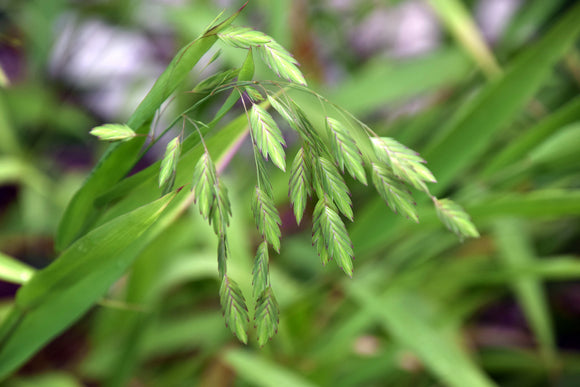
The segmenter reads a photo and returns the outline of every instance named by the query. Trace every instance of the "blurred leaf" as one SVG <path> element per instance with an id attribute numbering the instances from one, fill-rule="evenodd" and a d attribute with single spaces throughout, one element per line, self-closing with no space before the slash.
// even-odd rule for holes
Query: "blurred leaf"
<path id="1" fill-rule="evenodd" d="M 580 148 L 580 122 L 566 126 L 561 129 L 543 142 L 529 153 L 529 157 L 532 162 L 536 164 L 552 164 L 557 163 L 561 167 L 573 167 L 578 160 L 578 156 Z"/>
<path id="2" fill-rule="evenodd" d="M 291 370 L 283 367 L 254 353 L 248 351 L 231 349 L 226 352 L 223 356 L 224 360 L 237 372 L 240 377 L 252 385 L 268 387 L 272 386 L 283 387 L 313 387 L 316 385 Z"/>
<path id="3" fill-rule="evenodd" d="M 483 175 L 487 177 L 499 171 L 504 167 L 508 166 L 524 157 L 529 151 L 540 144 L 547 138 L 557 132 L 560 128 L 576 121 L 580 120 L 580 96 L 573 99 L 557 110 L 547 116 L 537 124 L 524 132 L 518 137 L 514 141 L 510 141 L 503 149 L 485 164 Z"/>
<path id="4" fill-rule="evenodd" d="M 454 37 L 463 47 L 474 60 L 482 70 L 486 76 L 493 79 L 501 74 L 501 70 L 491 51 L 480 33 L 475 22 L 462 2 L 458 0 L 430 0 L 429 3 L 443 21 L 445 25 Z"/>
<path id="5" fill-rule="evenodd" d="M 479 233 L 470 218 L 468 214 L 464 211 L 462 207 L 449 199 L 439 199 L 433 198 L 434 203 L 436 210 L 438 216 L 448 229 L 455 233 L 460 239 L 467 237 L 471 237 L 475 238 L 479 237 Z"/>
<path id="6" fill-rule="evenodd" d="M 29 281 L 31 277 L 35 274 L 35 269 L 24 263 L 1 252 L 0 253 L 0 280 L 14 283 L 19 284 L 23 284 Z"/>
<path id="7" fill-rule="evenodd" d="M 445 385 L 461 387 L 490 387 L 495 385 L 474 363 L 470 357 L 458 342 L 456 337 L 442 327 L 431 321 L 419 311 L 425 302 L 417 295 L 399 288 L 390 289 L 382 296 L 377 296 L 361 283 L 348 285 L 348 294 L 368 313 L 372 313 L 385 329 L 398 341 L 403 345 L 411 349 L 424 363 Z"/>
<path id="8" fill-rule="evenodd" d="M 395 64 L 388 63 L 383 60 L 372 61 L 361 69 L 355 72 L 346 80 L 334 89 L 323 92 L 334 102 L 356 115 L 367 114 L 392 102 L 405 100 L 414 96 L 430 92 L 459 83 L 465 79 L 472 67 L 468 58 L 462 53 L 454 49 L 442 49 L 432 54 L 415 59 L 407 59 Z M 388 87 L 377 87 L 377 85 L 388 85 Z"/>
<path id="9" fill-rule="evenodd" d="M 521 307 L 541 349 L 546 361 L 550 363 L 555 361 L 556 352 L 554 335 L 546 296 L 542 287 L 542 283 L 532 276 L 516 276 L 511 282 Z M 522 266 L 532 266 L 536 259 L 529 235 L 526 234 L 525 223 L 516 219 L 498 219 L 494 224 L 494 232 L 500 258 L 508 269 L 518 271 Z"/>
<path id="10" fill-rule="evenodd" d="M 514 62 L 507 67 L 503 76 L 483 89 L 473 100 L 468 102 L 453 118 L 442 131 L 440 136 L 428 145 L 423 154 L 439 183 L 433 189 L 436 193 L 441 192 L 446 188 L 477 160 L 492 142 L 496 133 L 514 117 L 537 92 L 551 73 L 553 67 L 574 41 L 580 32 L 580 24 L 576 22 L 580 17 L 580 4 L 576 4 L 558 21 L 556 25 L 535 44 L 518 57 Z"/>
<path id="11" fill-rule="evenodd" d="M 72 245 L 59 258 L 46 268 L 38 272 L 18 291 L 15 304 L 10 314 L 0 327 L 0 379 L 4 378 L 50 340 L 83 315 L 123 273 L 135 258 L 143 244 L 147 243 L 147 236 L 146 232 L 157 219 L 175 195 L 169 195 L 116 219 L 92 231 Z"/>

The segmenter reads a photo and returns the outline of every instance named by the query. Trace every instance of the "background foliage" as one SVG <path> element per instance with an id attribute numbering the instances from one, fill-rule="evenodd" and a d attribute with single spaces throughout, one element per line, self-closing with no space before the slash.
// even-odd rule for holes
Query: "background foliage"
<path id="1" fill-rule="evenodd" d="M 66 207 L 106 148 L 89 135 L 89 129 L 106 122 L 126 122 L 140 134 L 152 125 L 161 132 L 179 114 L 211 90 L 199 82 L 220 71 L 240 67 L 239 79 L 275 79 L 264 64 L 248 70 L 246 52 L 221 45 L 222 54 L 211 63 L 215 50 L 202 57 L 218 38 L 210 37 L 184 54 L 191 63 L 201 59 L 192 72 L 178 60 L 148 105 L 136 107 L 177 51 L 205 30 L 220 11 L 212 1 L 187 1 L 167 4 L 150 1 L 65 2 L 67 1 L 0 1 L 0 153 L 0 293 L 0 374 L 6 386 L 103 384 L 108 385 L 326 385 L 573 386 L 580 383 L 578 284 L 580 185 L 578 146 L 580 142 L 580 63 L 578 49 L 580 6 L 576 2 L 532 0 L 520 4 L 506 26 L 493 36 L 485 34 L 485 21 L 475 19 L 489 1 L 458 0 L 358 2 L 252 1 L 234 23 L 264 31 L 293 52 L 310 87 L 363 120 L 379 135 L 393 138 L 419 151 L 439 183 L 428 185 L 433 195 L 452 198 L 470 213 L 482 237 L 460 242 L 437 221 L 437 212 L 454 211 L 443 199 L 435 204 L 416 194 L 419 224 L 392 213 L 381 198 L 349 177 L 355 221 L 347 224 L 356 258 L 352 280 L 334 265 L 321 266 L 311 234 L 313 220 L 308 214 L 296 225 L 287 189 L 289 176 L 269 164 L 273 201 L 280 214 L 280 254 L 269 252 L 271 283 L 281 313 L 278 334 L 260 349 L 260 330 L 250 330 L 247 347 L 233 337 L 222 319 L 215 233 L 197 210 L 188 211 L 187 189 L 160 198 L 159 172 L 166 145 L 153 146 L 133 169 L 145 136 L 116 145 L 120 152 L 103 165 L 107 178 L 95 178 L 76 205 Z M 232 212 L 228 232 L 228 274 L 237 279 L 252 311 L 252 263 L 256 250 L 265 251 L 250 206 L 255 194 L 254 161 L 247 143 L 230 159 L 248 123 L 241 107 L 224 96 L 200 103 L 192 119 L 212 125 L 222 106 L 234 107 L 206 145 L 228 189 Z M 395 22 L 410 9 L 419 9 L 435 27 L 426 34 L 436 38 L 426 49 L 414 51 L 391 37 L 409 32 Z M 204 148 L 183 142 L 175 186 L 188 185 Z M 293 97 L 313 122 L 325 122 L 316 99 L 297 92 Z M 285 129 L 287 171 L 299 150 L 299 140 Z M 176 93 L 154 118 L 153 113 L 174 88 L 195 93 Z M 241 4 L 232 1 L 224 15 L 231 15 Z M 81 229 L 84 239 L 65 250 Z M 306 203 L 307 214 L 317 213 L 314 201 Z M 132 168 L 132 176 L 115 185 Z"/>

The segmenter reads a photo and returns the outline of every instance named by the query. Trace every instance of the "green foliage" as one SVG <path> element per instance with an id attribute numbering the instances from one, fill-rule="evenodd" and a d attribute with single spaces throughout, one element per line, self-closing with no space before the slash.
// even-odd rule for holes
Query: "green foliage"
<path id="1" fill-rule="evenodd" d="M 260 10 L 267 34 L 243 26 L 256 18 L 244 12 L 200 28 L 216 14 L 211 2 L 197 2 L 167 10 L 170 25 L 183 42 L 199 35 L 180 50 L 126 123 L 97 126 L 90 133 L 112 143 L 85 182 L 79 172 L 67 172 L 51 159 L 56 132 L 46 147 L 35 129 L 59 127 L 59 119 L 70 127 L 66 135 L 82 139 L 74 130 L 99 124 L 75 120 L 54 102 L 61 90 L 41 98 L 49 86 L 37 79 L 8 83 L 0 94 L 0 183 L 16 185 L 18 198 L 3 206 L 1 247 L 11 255 L 0 254 L 0 279 L 22 285 L 14 298 L 0 301 L 0 383 L 7 386 L 65 381 L 73 385 L 92 383 L 121 386 L 130 384 L 179 385 L 212 384 L 225 365 L 233 371 L 223 383 L 245 385 L 383 385 L 516 386 L 579 383 L 577 354 L 557 347 L 568 339 L 561 318 L 570 319 L 569 311 L 549 304 L 560 296 L 544 283 L 555 280 L 563 293 L 580 274 L 574 243 L 578 238 L 579 199 L 577 157 L 579 106 L 577 87 L 580 6 L 559 0 L 548 3 L 538 0 L 520 8 L 493 51 L 486 46 L 466 5 L 454 0 L 430 3 L 451 37 L 427 55 L 398 59 L 371 52 L 364 62 L 352 55 L 352 28 L 327 28 L 344 16 L 306 4 L 304 18 L 288 18 L 292 1 L 282 0 Z M 19 2 L 15 16 L 21 25 L 25 58 L 41 58 L 33 51 L 50 46 L 45 20 L 56 20 L 66 2 Z M 34 359 L 30 367 L 38 376 L 14 371 L 83 316 L 72 332 L 88 344 L 53 377 Z M 474 317 L 501 298 L 503 304 L 513 299 L 525 319 L 499 344 L 488 337 L 488 322 Z M 20 236 L 26 232 L 26 243 L 55 234 L 57 255 L 38 271 L 12 258 Z M 95 10 L 83 8 L 79 15 L 105 15 L 134 23 L 126 2 L 113 2 Z M 152 146 L 169 139 L 163 158 L 140 171 L 129 173 Z M 308 87 L 296 60 L 280 43 L 292 43 L 313 86 Z M 215 73 L 191 86 L 189 71 L 194 68 Z M 356 8 L 358 27 L 377 10 Z M 324 265 L 332 258 L 347 276 L 319 265 L 317 254 Z M 240 350 L 223 322 L 247 348 Z M 323 57 L 309 45 L 326 44 Z M 294 158 L 286 172 L 286 152 Z M 268 80 L 270 68 L 280 79 Z M 45 109 L 33 109 L 32 99 Z M 364 118 L 365 123 L 338 105 Z M 334 73 L 332 85 L 323 84 Z"/>

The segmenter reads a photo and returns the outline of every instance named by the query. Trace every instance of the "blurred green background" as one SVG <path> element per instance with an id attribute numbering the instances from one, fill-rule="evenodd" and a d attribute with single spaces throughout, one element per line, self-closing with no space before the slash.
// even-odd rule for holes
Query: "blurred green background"
<path id="1" fill-rule="evenodd" d="M 451 197 L 468 211 L 483 236 L 461 243 L 439 223 L 432 208 L 419 200 L 419 225 L 394 214 L 368 189 L 352 184 L 355 222 L 349 225 L 356 257 L 354 279 L 347 278 L 333 264 L 323 268 L 312 245 L 308 219 L 296 226 L 287 197 L 287 176 L 273 171 L 276 200 L 283 222 L 281 255 L 271 255 L 272 284 L 281 308 L 279 332 L 264 348 L 240 345 L 225 326 L 219 303 L 214 235 L 195 210 L 178 220 L 143 252 L 129 274 L 113 286 L 102 302 L 3 382 L 6 386 L 317 386 L 580 386 L 580 155 L 580 69 L 579 32 L 580 8 L 574 0 L 390 0 L 253 0 L 235 22 L 266 32 L 295 54 L 311 87 L 359 117 L 381 135 L 392 137 L 420 152 L 439 181 L 432 191 L 440 197 Z M 40 269 L 56 258 L 53 240 L 66 205 L 106 148 L 87 133 L 102 122 L 125 122 L 179 48 L 196 37 L 225 8 L 228 15 L 243 5 L 241 1 L 149 0 L 69 1 L 61 0 L 0 1 L 0 252 Z M 230 236 L 233 270 L 246 293 L 250 294 L 251 262 L 259 239 L 248 207 L 255 178 L 244 147 L 224 173 L 234 208 Z M 245 52 L 224 48 L 220 58 L 208 65 L 211 54 L 191 72 L 191 85 L 217 71 L 241 65 Z M 159 119 L 161 128 L 192 101 L 184 94 L 178 94 Z M 0 320 L 8 312 L 18 286 L 0 281 Z M 162 145 L 149 151 L 136 168 L 141 169 L 162 157 Z M 207 120 L 219 105 L 208 103 L 199 110 L 199 121 Z M 270 77 L 265 68 L 256 68 L 256 80 Z M 296 151 L 289 137 L 289 155 Z"/>

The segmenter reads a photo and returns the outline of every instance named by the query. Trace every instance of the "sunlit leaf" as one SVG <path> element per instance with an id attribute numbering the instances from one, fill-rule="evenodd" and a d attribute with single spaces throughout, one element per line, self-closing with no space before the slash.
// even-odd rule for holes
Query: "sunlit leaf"
<path id="1" fill-rule="evenodd" d="M 288 80 L 302 85 L 306 85 L 306 82 L 301 72 L 298 68 L 298 63 L 290 53 L 275 41 L 272 41 L 257 48 L 260 52 L 265 63 L 279 76 Z"/>
<path id="2" fill-rule="evenodd" d="M 218 35 L 219 39 L 228 44 L 234 47 L 243 48 L 248 48 L 268 43 L 272 41 L 272 38 L 261 32 L 247 27 L 233 26 L 223 29 Z"/>
<path id="3" fill-rule="evenodd" d="M 136 133 L 128 125 L 120 124 L 107 124 L 93 128 L 90 132 L 90 134 L 99 138 L 99 140 L 108 141 L 119 141 L 128 140 L 136 136 Z"/>

